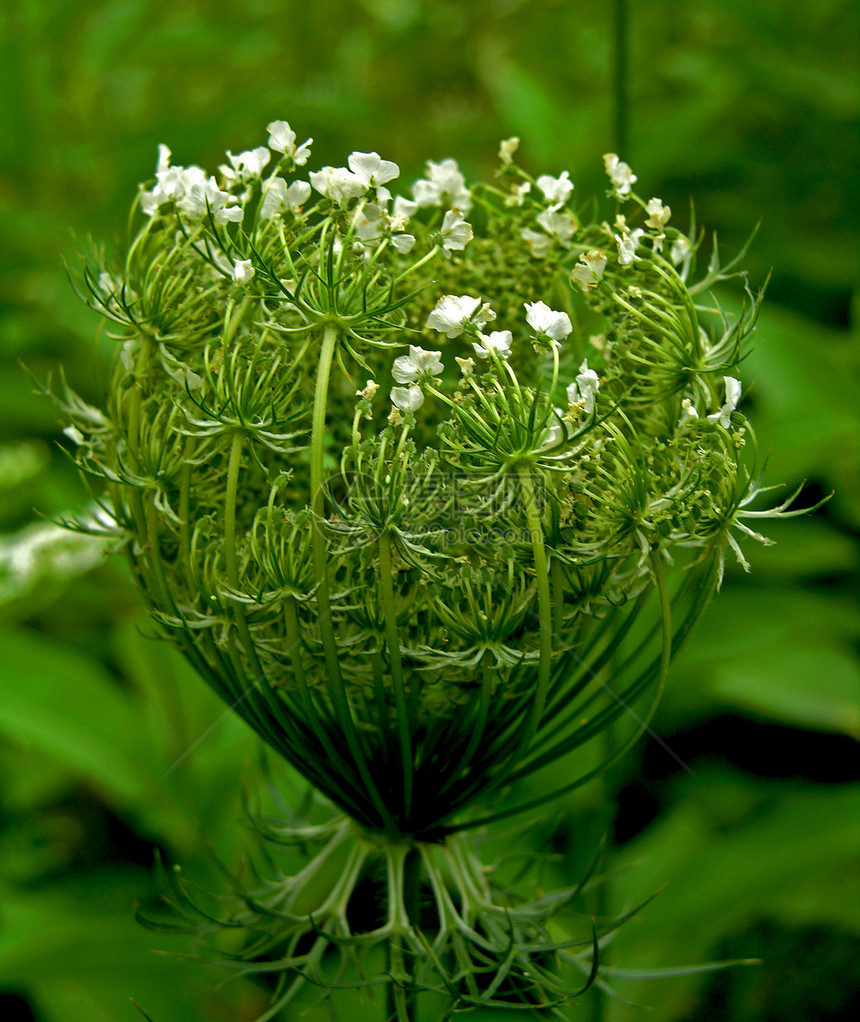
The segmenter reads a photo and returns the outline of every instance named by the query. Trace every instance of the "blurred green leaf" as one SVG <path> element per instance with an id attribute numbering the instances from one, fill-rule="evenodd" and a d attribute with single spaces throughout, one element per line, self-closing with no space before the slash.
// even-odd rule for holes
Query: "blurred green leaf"
<path id="1" fill-rule="evenodd" d="M 97 662 L 35 633 L 21 631 L 0 633 L 0 656 L 4 664 L 4 680 L 0 690 L 0 731 L 8 738 L 62 760 L 79 776 L 125 803 L 139 796 L 149 781 L 146 769 L 145 739 L 127 701 L 116 684 Z"/>
<path id="2" fill-rule="evenodd" d="M 661 717 L 662 726 L 674 729 L 682 722 L 717 710 L 734 709 L 804 728 L 842 732 L 860 738 L 860 669 L 853 647 L 860 630 L 860 610 L 847 598 L 749 585 L 725 590 L 709 609 L 690 645 L 682 652 L 674 666 Z"/>
<path id="3" fill-rule="evenodd" d="M 720 940 L 760 918 L 776 914 L 802 900 L 806 921 L 829 922 L 834 899 L 830 886 L 833 876 L 842 876 L 843 899 L 852 903 L 839 912 L 840 922 L 860 932 L 860 892 L 857 851 L 860 846 L 860 788 L 856 785 L 799 789 L 794 785 L 761 785 L 754 807 L 732 825 L 724 828 L 710 805 L 712 799 L 732 798 L 733 789 L 746 790 L 750 783 L 714 770 L 701 778 L 684 780 L 677 807 L 624 850 L 617 863 L 624 871 L 617 876 L 614 896 L 618 910 L 664 884 L 668 885 L 634 922 L 622 927 L 611 952 L 612 962 L 628 967 L 657 967 L 707 961 Z M 621 994 L 637 1002 L 659 1007 L 654 1018 L 669 1022 L 687 1010 L 697 981 L 677 979 L 670 982 L 618 983 Z M 633 1022 L 641 1010 L 613 1003 L 606 1017 L 612 1022 Z"/>

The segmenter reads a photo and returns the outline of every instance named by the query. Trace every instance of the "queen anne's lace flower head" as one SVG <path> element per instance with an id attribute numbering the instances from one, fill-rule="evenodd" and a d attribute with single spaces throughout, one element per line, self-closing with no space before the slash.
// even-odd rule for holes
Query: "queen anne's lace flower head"
<path id="1" fill-rule="evenodd" d="M 627 215 L 569 211 L 573 186 L 568 172 L 531 179 L 513 163 L 515 139 L 502 143 L 496 178 L 470 190 L 455 160 L 430 161 L 409 198 L 387 194 L 398 168 L 374 152 L 352 151 L 344 165 L 295 174 L 310 156 L 286 121 L 272 121 L 267 145 L 231 154 L 220 176 L 172 164 L 165 145 L 132 222 L 139 231 L 120 265 L 88 266 L 80 287 L 118 340 L 105 416 L 68 394 L 65 436 L 81 468 L 98 477 L 153 614 L 217 692 L 344 815 L 311 831 L 332 834 L 313 870 L 237 892 L 248 946 L 276 948 L 283 993 L 275 1008 L 289 1012 L 302 978 L 351 982 L 388 942 L 389 979 L 405 1019 L 417 987 L 450 991 L 466 1008 L 561 1003 L 569 994 L 546 964 L 555 957 L 546 917 L 560 902 L 495 896 L 458 829 L 482 823 L 474 804 L 602 730 L 597 721 L 634 727 L 591 670 L 613 662 L 614 679 L 649 720 L 671 656 L 720 581 L 725 553 L 736 548 L 756 487 L 744 452 L 736 372 L 758 305 L 734 316 L 694 297 L 733 276 L 713 260 L 689 288 L 694 243 L 667 226 L 669 206 L 632 194 L 635 175 L 614 153 L 605 158 L 611 184 Z M 558 926 L 569 969 L 602 983 L 593 941 L 604 937 L 573 913 Z M 384 876 L 388 925 L 358 930 L 353 889 L 373 875 Z M 655 255 L 665 231 L 672 262 Z"/>

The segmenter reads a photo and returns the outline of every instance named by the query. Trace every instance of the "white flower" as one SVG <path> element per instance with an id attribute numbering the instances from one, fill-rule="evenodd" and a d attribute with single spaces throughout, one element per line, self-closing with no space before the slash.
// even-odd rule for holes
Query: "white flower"
<path id="1" fill-rule="evenodd" d="M 368 380 L 365 387 L 361 390 L 356 390 L 356 395 L 368 401 L 372 400 L 379 388 L 379 384 L 372 380 Z"/>
<path id="2" fill-rule="evenodd" d="M 398 195 L 394 197 L 392 216 L 394 220 L 398 222 L 398 226 L 405 227 L 409 220 L 417 211 L 419 207 L 417 202 Z"/>
<path id="3" fill-rule="evenodd" d="M 412 413 L 418 410 L 424 404 L 424 396 L 420 386 L 414 385 L 407 387 L 393 387 L 390 393 L 391 400 L 395 407 L 399 410 L 406 413 Z"/>
<path id="4" fill-rule="evenodd" d="M 557 343 L 567 337 L 572 332 L 572 326 L 568 313 L 551 310 L 542 300 L 532 303 L 525 303 L 524 307 L 527 311 L 527 322 L 537 334 L 542 335 Z"/>
<path id="5" fill-rule="evenodd" d="M 362 195 L 366 190 L 366 185 L 357 175 L 347 168 L 338 168 L 327 166 L 318 171 L 310 173 L 309 178 L 313 188 L 339 205 L 343 205 L 351 199 Z"/>
<path id="6" fill-rule="evenodd" d="M 152 190 L 141 193 L 141 209 L 147 215 L 154 215 L 164 203 L 172 202 L 182 217 L 190 222 L 204 219 L 210 212 L 217 223 L 232 221 L 239 222 L 243 217 L 242 206 L 228 204 L 236 203 L 236 198 L 219 189 L 214 177 L 207 178 L 201 167 L 170 167 L 171 151 L 163 143 L 158 149 L 159 153 L 156 174 L 156 185 Z"/>
<path id="7" fill-rule="evenodd" d="M 503 165 L 507 166 L 512 163 L 514 154 L 519 146 L 521 140 L 517 137 L 512 137 L 504 140 L 500 143 L 498 155 L 500 160 Z"/>
<path id="8" fill-rule="evenodd" d="M 158 156 L 155 188 L 141 193 L 141 210 L 148 216 L 154 215 L 164 203 L 172 202 L 185 219 L 198 220 L 206 216 L 206 196 L 211 196 L 210 208 L 217 210 L 236 200 L 226 192 L 220 192 L 214 178 L 207 179 L 205 172 L 199 167 L 170 167 L 171 150 L 161 143 L 158 148 Z M 237 206 L 238 214 L 218 220 L 231 219 L 242 220 L 242 210 Z"/>
<path id="9" fill-rule="evenodd" d="M 618 246 L 618 260 L 621 265 L 630 265 L 638 258 L 635 254 L 640 239 L 645 232 L 640 228 L 637 228 L 629 234 L 625 233 L 621 235 L 614 235 L 616 241 Z"/>
<path id="10" fill-rule="evenodd" d="M 494 331 L 489 334 L 479 334 L 480 342 L 473 342 L 473 347 L 478 357 L 485 359 L 489 357 L 491 350 L 504 359 L 509 358 L 512 341 L 512 333 L 508 330 Z"/>
<path id="11" fill-rule="evenodd" d="M 742 390 L 742 386 L 739 380 L 729 377 L 724 377 L 726 396 L 725 402 L 719 412 L 707 416 L 709 422 L 714 423 L 718 423 L 725 429 L 729 428 L 731 419 L 731 415 L 735 410 L 740 399 Z"/>
<path id="12" fill-rule="evenodd" d="M 457 209 L 446 211 L 441 229 L 443 251 L 464 250 L 466 246 L 473 238 L 473 231 L 471 225 L 465 221 L 461 212 Z"/>
<path id="13" fill-rule="evenodd" d="M 465 184 L 465 179 L 458 166 L 456 160 L 448 158 L 440 162 L 428 161 L 425 170 L 428 177 L 416 180 L 412 189 L 414 198 L 419 206 L 445 206 L 458 209 L 466 216 L 471 208 L 471 195 Z"/>
<path id="14" fill-rule="evenodd" d="M 670 248 L 670 257 L 674 265 L 678 265 L 688 258 L 692 251 L 692 245 L 688 238 L 683 235 L 679 235 L 673 242 Z"/>
<path id="15" fill-rule="evenodd" d="M 531 190 L 531 183 L 526 181 L 517 186 L 513 194 L 509 195 L 505 198 L 505 205 L 511 207 L 515 206 L 520 207 L 523 205 L 525 197 Z"/>
<path id="16" fill-rule="evenodd" d="M 543 193 L 545 200 L 555 208 L 564 204 L 572 192 L 574 187 L 573 183 L 569 179 L 569 172 L 564 170 L 558 178 L 545 174 L 538 177 L 536 183 L 538 187 Z"/>
<path id="17" fill-rule="evenodd" d="M 379 240 L 383 235 L 386 224 L 386 215 L 384 210 L 376 204 L 368 203 L 359 208 L 353 222 L 356 236 L 364 243 L 371 243 Z"/>
<path id="18" fill-rule="evenodd" d="M 231 276 L 233 281 L 241 286 L 247 285 L 255 275 L 255 270 L 250 260 L 237 260 L 233 266 Z"/>
<path id="19" fill-rule="evenodd" d="M 616 153 L 609 153 L 604 155 L 604 160 L 606 171 L 612 182 L 615 196 L 620 199 L 624 199 L 630 194 L 633 184 L 637 179 L 628 164 L 620 160 Z"/>
<path id="20" fill-rule="evenodd" d="M 450 340 L 460 336 L 468 324 L 473 324 L 477 327 L 481 327 L 495 318 L 495 314 L 487 303 L 481 304 L 481 299 L 468 296 L 445 295 L 439 300 L 426 321 L 426 328 L 433 329 L 445 334 Z"/>
<path id="21" fill-rule="evenodd" d="M 550 208 L 541 212 L 536 218 L 539 225 L 552 237 L 561 244 L 567 247 L 576 229 L 577 223 L 575 217 L 567 212 L 561 212 L 554 208 Z"/>
<path id="22" fill-rule="evenodd" d="M 193 185 L 188 193 L 177 204 L 181 213 L 191 220 L 202 220 L 211 214 L 216 223 L 238 222 L 242 220 L 244 212 L 242 206 L 228 204 L 236 202 L 236 198 L 228 193 L 219 189 L 214 178 L 210 178 L 205 183 Z"/>
<path id="23" fill-rule="evenodd" d="M 309 183 L 301 180 L 293 181 L 288 186 L 284 178 L 274 177 L 266 184 L 259 215 L 261 220 L 271 219 L 280 214 L 287 208 L 296 208 L 304 204 L 310 196 L 311 188 Z"/>
<path id="24" fill-rule="evenodd" d="M 313 139 L 306 140 L 300 147 L 296 148 L 295 143 L 296 135 L 287 121 L 279 120 L 271 123 L 266 127 L 269 134 L 268 144 L 271 149 L 282 153 L 286 156 L 292 157 L 293 162 L 299 166 L 305 165 L 310 155 L 310 149 Z"/>
<path id="25" fill-rule="evenodd" d="M 398 233 L 391 236 L 391 242 L 395 249 L 402 254 L 406 254 L 411 250 L 415 243 L 415 237 L 407 233 Z"/>
<path id="26" fill-rule="evenodd" d="M 581 404 L 586 414 L 591 415 L 594 410 L 596 397 L 600 382 L 597 373 L 589 368 L 586 359 L 581 364 L 579 374 L 574 383 L 570 384 L 567 389 L 568 400 L 571 405 Z"/>
<path id="27" fill-rule="evenodd" d="M 473 358 L 469 357 L 463 358 L 455 356 L 455 360 L 460 368 L 461 373 L 464 377 L 472 374 L 476 364 Z"/>
<path id="28" fill-rule="evenodd" d="M 365 153 L 361 152 L 353 152 L 348 158 L 348 166 L 359 181 L 367 188 L 374 188 L 398 177 L 400 172 L 397 164 L 391 161 L 382 160 L 376 152 Z M 387 190 L 382 189 L 388 196 Z"/>
<path id="29" fill-rule="evenodd" d="M 417 346 L 410 345 L 409 354 L 396 358 L 392 368 L 392 375 L 396 382 L 403 384 L 412 384 L 425 377 L 434 377 L 440 375 L 444 368 L 441 357 L 441 353 L 437 351 L 429 351 Z"/>
<path id="30" fill-rule="evenodd" d="M 237 180 L 243 183 L 260 176 L 263 169 L 271 159 L 271 154 L 265 146 L 259 146 L 252 150 L 244 151 L 237 155 L 227 150 L 226 154 L 233 168 L 223 166 L 220 168 L 227 181 Z"/>
<path id="31" fill-rule="evenodd" d="M 671 217 L 671 208 L 663 205 L 661 198 L 651 198 L 647 204 L 646 209 L 650 216 L 646 221 L 646 226 L 655 230 L 661 231 Z"/>
<path id="32" fill-rule="evenodd" d="M 544 258 L 551 252 L 553 243 L 551 238 L 543 233 L 526 228 L 521 231 L 521 236 L 531 250 L 531 254 L 536 258 Z"/>
<path id="33" fill-rule="evenodd" d="M 553 243 L 551 238 L 543 233 L 526 228 L 521 231 L 521 236 L 531 250 L 531 254 L 536 258 L 545 258 L 551 252 Z"/>
<path id="34" fill-rule="evenodd" d="M 566 425 L 561 418 L 563 411 L 559 408 L 555 408 L 556 416 L 545 431 L 541 443 L 541 450 L 553 447 L 566 438 L 568 430 Z"/>
<path id="35" fill-rule="evenodd" d="M 689 397 L 682 400 L 682 410 L 679 424 L 683 427 L 698 419 L 698 412 Z"/>
<path id="36" fill-rule="evenodd" d="M 595 289 L 602 278 L 606 266 L 607 258 L 605 253 L 597 249 L 593 249 L 580 255 L 580 261 L 571 272 L 571 277 L 580 287 L 584 292 Z"/>

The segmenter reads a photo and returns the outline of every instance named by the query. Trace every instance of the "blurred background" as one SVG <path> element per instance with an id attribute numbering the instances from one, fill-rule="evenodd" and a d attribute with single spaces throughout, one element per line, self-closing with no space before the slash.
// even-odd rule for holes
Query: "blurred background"
<path id="1" fill-rule="evenodd" d="M 526 841 L 555 854 L 543 882 L 571 883 L 602 829 L 611 835 L 609 903 L 619 910 L 663 889 L 606 952 L 614 964 L 656 967 L 722 958 L 761 958 L 763 964 L 702 977 L 618 984 L 625 999 L 652 1009 L 585 1000 L 570 1018 L 624 1022 L 805 1022 L 853 1018 L 860 1005 L 860 611 L 856 602 L 860 516 L 858 361 L 858 204 L 860 7 L 850 0 L 687 0 L 616 0 L 602 4 L 517 0 L 10 0 L 0 14 L 0 743 L 0 1015 L 9 1022 L 118 1022 L 143 1018 L 131 998 L 156 1022 L 232 1022 L 254 1019 L 266 1006 L 265 990 L 240 981 L 216 990 L 219 971 L 150 951 L 188 947 L 138 928 L 132 907 L 153 901 L 153 849 L 219 887 L 203 833 L 228 863 L 238 854 L 241 780 L 258 746 L 152 630 L 120 558 L 103 559 L 98 543 L 60 534 L 42 517 L 76 511 L 88 498 L 62 454 L 59 416 L 34 383 L 64 373 L 82 395 L 97 402 L 113 342 L 72 292 L 63 267 L 91 237 L 119 249 L 136 184 L 153 175 L 158 142 L 170 145 L 177 163 L 216 167 L 224 153 L 265 143 L 265 124 L 282 117 L 315 142 L 312 163 L 342 165 L 351 150 L 374 150 L 400 164 L 405 185 L 429 159 L 457 156 L 469 178 L 493 173 L 499 139 L 519 135 L 521 163 L 534 173 L 570 171 L 581 197 L 605 191 L 601 154 L 613 149 L 634 166 L 643 196 L 660 195 L 682 227 L 693 196 L 698 222 L 717 232 L 728 255 L 762 222 L 746 262 L 753 287 L 774 273 L 744 380 L 770 483 L 806 484 L 805 503 L 835 490 L 834 499 L 811 517 L 770 524 L 776 547 L 747 549 L 753 573 L 730 570 L 722 594 L 673 671 L 655 730 L 663 742 L 643 742 L 605 782 L 578 793 Z M 382 1019 L 382 1005 L 357 1000 L 341 1012 L 346 1022 Z"/>

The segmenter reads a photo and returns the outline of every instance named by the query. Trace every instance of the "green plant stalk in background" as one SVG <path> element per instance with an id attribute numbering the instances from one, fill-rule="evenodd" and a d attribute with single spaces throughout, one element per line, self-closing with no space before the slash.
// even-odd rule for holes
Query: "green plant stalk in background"
<path id="1" fill-rule="evenodd" d="M 311 155 L 286 122 L 272 123 L 267 146 L 233 155 L 215 178 L 196 167 L 172 167 L 166 146 L 160 149 L 156 179 L 136 198 L 135 234 L 123 266 L 87 265 L 80 292 L 114 327 L 119 349 L 104 413 L 63 395 L 78 466 L 103 483 L 103 522 L 126 552 L 153 616 L 212 688 L 328 801 L 328 819 L 257 824 L 269 842 L 320 848 L 299 873 L 241 882 L 213 908 L 198 906 L 179 875 L 164 873 L 172 901 L 194 932 L 236 973 L 277 977 L 267 1020 L 277 1018 L 307 982 L 328 988 L 387 986 L 389 1017 L 415 1022 L 419 992 L 436 993 L 454 1007 L 493 1006 L 556 1012 L 593 984 L 609 990 L 600 948 L 628 916 L 590 918 L 584 898 L 599 879 L 589 875 L 571 889 L 533 897 L 481 864 L 467 833 L 537 808 L 595 778 L 624 755 L 653 718 L 672 658 L 689 636 L 720 584 L 728 550 L 745 565 L 737 536 L 764 539 L 747 522 L 794 512 L 751 507 L 759 492 L 753 435 L 741 412 L 738 372 L 762 297 L 747 290 L 747 303 L 734 318 L 701 298 L 714 284 L 742 276 L 735 261 L 722 267 L 715 246 L 703 275 L 695 274 L 702 238 L 671 227 L 669 207 L 634 193 L 635 174 L 614 153 L 606 156 L 613 219 L 587 223 L 568 175 L 531 177 L 514 162 L 517 139 L 503 141 L 495 181 L 468 185 L 454 160 L 431 163 L 408 197 L 389 195 L 399 168 L 374 153 L 353 152 L 346 167 L 299 174 Z M 601 738 L 612 726 L 617 742 L 611 753 L 540 795 L 484 809 L 504 791 Z M 375 877 L 384 893 L 384 919 L 364 926 L 349 913 L 359 887 Z"/>

